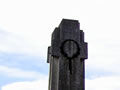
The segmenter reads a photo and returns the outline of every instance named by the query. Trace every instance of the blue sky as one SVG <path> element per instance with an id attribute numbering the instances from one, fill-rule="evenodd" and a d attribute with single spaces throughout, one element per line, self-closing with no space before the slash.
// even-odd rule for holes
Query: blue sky
<path id="1" fill-rule="evenodd" d="M 85 31 L 85 41 L 88 42 L 88 48 L 89 58 L 85 61 L 86 65 L 86 90 L 120 90 L 120 72 L 119 67 L 120 59 L 119 55 L 120 51 L 120 34 L 119 36 L 120 30 L 120 9 L 119 11 L 120 5 L 118 0 L 19 0 L 21 1 L 15 0 L 0 0 L 0 90 L 37 90 L 41 89 L 43 90 L 47 90 L 48 86 L 49 66 L 46 62 L 47 56 L 47 48 L 51 42 L 51 35 L 55 27 L 57 27 L 63 18 L 79 20 L 80 24 L 80 28 Z"/>

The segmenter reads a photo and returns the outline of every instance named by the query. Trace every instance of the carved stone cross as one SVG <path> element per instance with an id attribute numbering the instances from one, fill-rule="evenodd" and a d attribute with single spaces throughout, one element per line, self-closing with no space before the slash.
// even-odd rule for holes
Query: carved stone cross
<path id="1" fill-rule="evenodd" d="M 51 45 L 52 46 L 48 47 L 48 58 L 47 62 L 50 63 L 50 67 L 49 84 L 49 90 L 85 90 L 85 64 L 84 60 L 88 58 L 87 44 L 88 43 L 84 42 L 84 33 L 80 28 L 79 22 L 77 20 L 73 20 L 63 19 L 58 28 L 55 28 L 55 29 L 52 35 L 52 40 Z"/>

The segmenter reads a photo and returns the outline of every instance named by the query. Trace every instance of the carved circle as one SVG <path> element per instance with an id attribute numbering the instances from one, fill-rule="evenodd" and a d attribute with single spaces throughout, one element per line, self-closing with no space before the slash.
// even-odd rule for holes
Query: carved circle
<path id="1" fill-rule="evenodd" d="M 66 58 L 71 59 L 75 58 L 76 57 L 80 54 L 80 49 L 79 44 L 74 40 L 68 39 L 64 41 L 63 41 L 60 48 L 61 50 L 61 52 Z M 75 48 L 76 50 L 73 54 L 72 56 L 69 56 L 67 52 L 65 50 L 65 45 L 69 42 L 71 42 L 77 47 Z"/>

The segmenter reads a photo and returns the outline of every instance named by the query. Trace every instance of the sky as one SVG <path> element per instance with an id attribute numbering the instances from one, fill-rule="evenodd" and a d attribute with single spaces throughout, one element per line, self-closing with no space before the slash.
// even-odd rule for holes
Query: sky
<path id="1" fill-rule="evenodd" d="M 46 63 L 47 59 L 47 48 L 51 43 L 51 35 L 53 31 L 59 24 L 63 18 L 68 19 L 72 19 L 79 20 L 80 24 L 80 28 L 85 32 L 85 41 L 88 42 L 88 58 L 85 62 L 86 74 L 85 82 L 86 80 L 86 90 L 119 90 L 120 88 L 120 55 L 119 57 L 120 49 L 120 10 L 120 0 L 0 0 L 0 90 L 48 90 L 49 65 Z"/>

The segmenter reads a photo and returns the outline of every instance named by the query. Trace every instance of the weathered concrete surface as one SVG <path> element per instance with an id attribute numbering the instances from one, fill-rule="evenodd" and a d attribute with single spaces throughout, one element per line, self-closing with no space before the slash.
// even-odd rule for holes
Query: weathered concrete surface
<path id="1" fill-rule="evenodd" d="M 48 58 L 47 62 L 50 63 L 50 68 L 49 85 L 49 90 L 85 90 L 85 68 L 84 64 L 85 64 L 84 60 L 88 58 L 87 52 L 87 44 L 88 43 L 84 42 L 84 33 L 80 28 L 79 22 L 76 20 L 71 20 L 63 19 L 61 23 L 58 28 L 55 29 L 52 35 L 52 38 L 51 45 L 48 50 Z"/>

